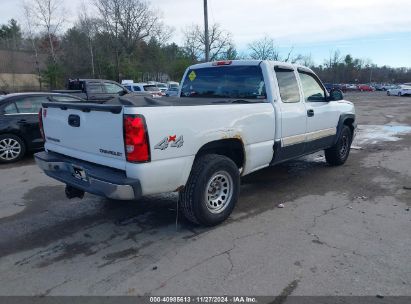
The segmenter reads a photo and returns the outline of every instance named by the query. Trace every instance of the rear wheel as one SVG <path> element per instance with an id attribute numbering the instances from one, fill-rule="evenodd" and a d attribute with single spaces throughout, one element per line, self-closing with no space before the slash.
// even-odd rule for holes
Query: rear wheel
<path id="1" fill-rule="evenodd" d="M 401 92 L 398 92 L 398 96 L 401 97 L 402 96 Z"/>
<path id="2" fill-rule="evenodd" d="M 193 223 L 208 226 L 213 226 L 222 222 L 228 218 L 232 211 L 238 199 L 239 193 L 240 181 L 239 170 L 234 162 L 230 159 L 224 156 L 215 154 L 210 154 L 198 157 L 195 161 L 189 179 L 185 187 L 180 193 L 180 207 L 182 212 L 187 219 Z"/>
<path id="3" fill-rule="evenodd" d="M 349 155 L 352 138 L 352 134 L 351 130 L 348 126 L 344 125 L 342 130 L 336 143 L 333 147 L 325 150 L 325 156 L 327 163 L 333 166 L 343 165 L 347 159 Z"/>
<path id="4" fill-rule="evenodd" d="M 391 95 L 389 91 L 387 91 L 387 95 L 390 96 Z"/>
<path id="5" fill-rule="evenodd" d="M 26 151 L 26 148 L 23 140 L 19 137 L 15 135 L 10 134 L 6 134 L 4 135 L 0 135 L 0 163 L 9 163 L 17 161 L 21 159 L 24 155 Z"/>

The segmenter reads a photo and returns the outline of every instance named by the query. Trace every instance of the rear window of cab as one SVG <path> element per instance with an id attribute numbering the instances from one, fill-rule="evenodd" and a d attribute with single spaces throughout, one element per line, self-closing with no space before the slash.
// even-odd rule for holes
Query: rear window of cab
<path id="1" fill-rule="evenodd" d="M 181 97 L 218 98 L 230 98 L 253 99 L 266 99 L 267 97 L 263 75 L 260 66 L 219 66 L 215 67 L 211 67 L 194 69 L 190 69 L 187 73 L 182 86 Z"/>

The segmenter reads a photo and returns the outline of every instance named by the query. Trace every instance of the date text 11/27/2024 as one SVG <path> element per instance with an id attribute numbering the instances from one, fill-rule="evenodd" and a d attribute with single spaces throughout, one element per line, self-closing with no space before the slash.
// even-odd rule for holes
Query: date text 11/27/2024
<path id="1" fill-rule="evenodd" d="M 173 296 L 169 297 L 165 296 L 157 297 L 150 297 L 150 303 L 257 303 L 257 299 L 255 297 L 241 296 L 196 296 L 195 297 L 189 296 Z"/>

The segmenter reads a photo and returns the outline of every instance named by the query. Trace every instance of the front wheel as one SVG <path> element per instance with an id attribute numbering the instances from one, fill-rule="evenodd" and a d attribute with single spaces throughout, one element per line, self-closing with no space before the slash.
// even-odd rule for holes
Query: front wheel
<path id="1" fill-rule="evenodd" d="M 333 147 L 325 150 L 325 156 L 327 163 L 333 166 L 343 165 L 347 159 L 349 155 L 352 139 L 352 134 L 351 130 L 348 126 L 344 125 L 342 130 L 336 143 Z"/>
<path id="2" fill-rule="evenodd" d="M 222 222 L 228 218 L 234 208 L 239 196 L 240 181 L 239 170 L 235 163 L 230 159 L 224 156 L 215 154 L 209 154 L 198 157 L 195 161 L 187 183 L 183 190 L 180 193 L 179 202 L 181 211 L 188 220 L 196 224 L 200 224 L 206 226 L 213 226 Z"/>
<path id="3" fill-rule="evenodd" d="M 0 135 L 0 163 L 11 163 L 20 160 L 24 156 L 26 149 L 24 141 L 19 137 L 15 135 L 11 134 L 6 134 L 4 135 Z"/>
<path id="4" fill-rule="evenodd" d="M 387 91 L 387 95 L 390 96 L 391 95 L 389 91 Z"/>

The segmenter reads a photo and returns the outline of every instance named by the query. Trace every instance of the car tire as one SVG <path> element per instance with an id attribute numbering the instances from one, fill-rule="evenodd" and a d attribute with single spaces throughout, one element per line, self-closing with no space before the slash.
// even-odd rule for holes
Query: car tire
<path id="1" fill-rule="evenodd" d="M 398 96 L 401 97 L 402 96 L 401 92 L 398 92 Z"/>
<path id="2" fill-rule="evenodd" d="M 199 224 L 205 226 L 214 226 L 224 221 L 229 217 L 237 202 L 239 194 L 240 184 L 240 177 L 239 170 L 235 163 L 227 157 L 215 154 L 209 154 L 198 157 L 195 161 L 186 185 L 179 195 L 179 207 L 186 219 L 195 224 Z"/>
<path id="3" fill-rule="evenodd" d="M 26 151 L 26 146 L 23 140 L 19 137 L 15 135 L 11 134 L 0 135 L 0 163 L 10 163 L 18 161 L 25 155 Z"/>
<path id="4" fill-rule="evenodd" d="M 346 125 L 344 125 L 339 136 L 335 145 L 325 150 L 325 158 L 328 164 L 332 166 L 337 166 L 341 165 L 345 163 L 349 155 L 352 139 L 352 132 L 350 128 Z"/>
<path id="5" fill-rule="evenodd" d="M 387 91 L 387 95 L 390 96 L 391 95 L 389 91 Z"/>

